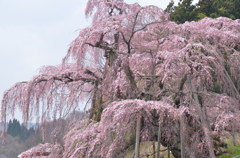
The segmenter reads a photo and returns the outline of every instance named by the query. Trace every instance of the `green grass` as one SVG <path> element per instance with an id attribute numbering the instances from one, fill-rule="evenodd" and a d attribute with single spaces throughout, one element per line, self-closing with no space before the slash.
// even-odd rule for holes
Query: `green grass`
<path id="1" fill-rule="evenodd" d="M 226 141 L 227 145 L 228 145 L 227 148 L 227 153 L 224 154 L 218 157 L 219 158 L 231 158 L 235 156 L 240 155 L 240 143 L 238 143 L 235 147 L 233 144 L 232 139 L 231 141 L 230 139 Z"/>

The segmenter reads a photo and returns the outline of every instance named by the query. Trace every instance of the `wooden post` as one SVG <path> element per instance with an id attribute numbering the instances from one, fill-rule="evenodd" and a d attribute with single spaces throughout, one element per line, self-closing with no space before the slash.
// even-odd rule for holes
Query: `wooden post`
<path id="1" fill-rule="evenodd" d="M 234 127 L 234 123 L 232 123 L 231 130 L 232 130 L 231 133 L 233 140 L 233 145 L 236 146 L 237 145 L 237 141 L 236 134 L 237 133 L 236 130 L 237 132 L 235 125 Z"/>
<path id="2" fill-rule="evenodd" d="M 161 122 L 159 121 L 158 135 L 158 139 L 157 150 L 157 158 L 160 158 L 160 153 L 161 139 Z"/>
<path id="3" fill-rule="evenodd" d="M 168 158 L 170 158 L 170 150 L 168 146 Z"/>
<path id="4" fill-rule="evenodd" d="M 135 144 L 136 142 L 135 147 L 135 158 L 139 158 L 139 150 L 140 138 L 140 134 L 141 122 L 141 118 L 139 115 L 137 118 L 136 133 L 136 140 Z"/>
<path id="5" fill-rule="evenodd" d="M 181 158 L 185 158 L 185 130 L 184 132 L 185 128 L 184 115 L 183 113 L 180 117 L 180 137 L 181 151 Z"/>
<path id="6" fill-rule="evenodd" d="M 153 158 L 155 158 L 155 151 L 156 153 L 155 145 L 155 141 L 152 142 L 153 150 Z"/>
<path id="7" fill-rule="evenodd" d="M 201 121 L 201 123 L 203 130 L 207 145 L 209 150 L 209 154 L 210 158 L 215 158 L 215 157 L 212 141 L 210 132 L 209 127 L 207 122 L 205 113 L 203 111 L 202 113 L 201 105 L 199 101 L 198 96 L 196 92 L 196 89 L 193 83 L 191 82 L 193 81 L 190 81 L 191 85 L 192 92 L 193 94 L 193 98 L 195 102 L 196 106 L 195 105 L 196 111 Z"/>

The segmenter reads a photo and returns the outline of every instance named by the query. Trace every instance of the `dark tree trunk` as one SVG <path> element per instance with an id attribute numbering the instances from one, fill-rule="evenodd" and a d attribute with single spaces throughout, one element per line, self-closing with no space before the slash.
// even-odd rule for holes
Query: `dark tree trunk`
<path id="1" fill-rule="evenodd" d="M 161 123 L 159 120 L 158 134 L 158 138 L 157 151 L 157 158 L 160 158 L 160 153 L 161 139 Z"/>
<path id="2" fill-rule="evenodd" d="M 140 135 L 141 121 L 141 117 L 139 116 L 137 117 L 136 130 L 136 135 L 135 150 L 135 158 L 139 158 L 140 154 L 139 150 L 140 146 Z"/>

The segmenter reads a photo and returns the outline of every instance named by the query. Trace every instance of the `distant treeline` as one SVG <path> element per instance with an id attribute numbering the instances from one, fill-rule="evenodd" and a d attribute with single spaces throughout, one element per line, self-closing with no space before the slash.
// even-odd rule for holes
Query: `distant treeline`
<path id="1" fill-rule="evenodd" d="M 218 17 L 227 17 L 233 19 L 240 19 L 240 0 L 199 0 L 197 4 L 192 4 L 193 0 L 180 0 L 180 1 L 177 6 L 174 5 L 174 1 L 172 0 L 171 1 L 165 10 L 167 12 L 170 14 L 170 19 L 175 22 L 179 24 L 188 21 L 196 21 L 201 19 L 205 17 L 217 18 Z"/>
<path id="2" fill-rule="evenodd" d="M 19 137 L 19 139 L 23 141 L 27 139 L 27 138 L 33 134 L 34 134 L 35 130 L 33 127 L 29 128 L 29 129 L 25 126 L 23 124 L 21 125 L 19 121 L 16 119 L 12 119 L 14 120 L 10 120 L 8 124 L 7 130 L 7 134 L 12 136 L 15 137 Z"/>

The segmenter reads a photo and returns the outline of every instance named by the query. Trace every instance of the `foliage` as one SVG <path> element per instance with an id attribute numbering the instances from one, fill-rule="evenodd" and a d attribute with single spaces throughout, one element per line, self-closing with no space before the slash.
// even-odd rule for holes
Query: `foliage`
<path id="1" fill-rule="evenodd" d="M 36 131 L 32 128 L 28 129 L 26 126 L 22 125 L 20 125 L 20 123 L 17 119 L 13 119 L 13 121 L 11 120 L 9 121 L 7 129 L 7 134 L 8 134 L 14 137 L 18 137 L 21 138 L 19 139 L 23 141 L 25 140 L 35 132 Z"/>
<path id="2" fill-rule="evenodd" d="M 184 0 L 179 2 L 177 6 L 174 6 L 174 3 L 171 1 L 168 6 L 165 10 L 166 11 L 170 14 L 171 20 L 175 21 L 177 23 L 183 23 L 186 21 L 194 21 L 202 19 L 205 17 L 217 18 L 218 17 L 227 17 L 233 19 L 240 19 L 240 1 L 238 0 L 199 0 L 197 4 L 192 4 L 192 0 Z"/>
<path id="3" fill-rule="evenodd" d="M 1 144 L 0 147 L 0 153 L 3 154 L 9 158 L 16 158 L 22 151 L 26 150 L 26 149 L 23 143 L 21 142 L 23 141 L 19 141 L 19 140 L 16 136 L 15 138 L 11 136 L 8 135 L 5 139 L 6 140 L 6 144 Z M 4 138 L 0 138 L 0 142 L 2 139 Z"/>
<path id="4" fill-rule="evenodd" d="M 21 153 L 26 150 L 38 145 L 38 144 L 43 143 L 59 144 L 63 144 L 63 138 L 66 133 L 69 129 L 69 128 L 73 123 L 86 118 L 86 113 L 78 111 L 74 111 L 73 113 L 69 114 L 69 115 L 66 120 L 59 119 L 59 120 L 49 122 L 45 122 L 38 127 L 34 128 L 36 129 L 31 128 L 29 129 L 22 125 L 20 125 L 20 122 L 16 119 L 10 120 L 8 124 L 7 133 L 8 134 L 5 139 L 4 141 L 5 143 L 0 145 L 0 153 L 5 155 L 9 158 L 16 158 Z M 42 135 L 43 136 L 44 134 L 45 138 L 43 139 Z M 0 138 L 1 143 L 3 138 Z M 44 129 L 42 128 L 44 125 Z"/>
<path id="5" fill-rule="evenodd" d="M 134 132 L 137 116 L 142 116 L 141 141 L 156 141 L 156 132 L 160 120 L 162 132 L 161 144 L 169 147 L 175 157 L 181 157 L 180 138 L 180 127 L 184 126 L 184 132 L 186 144 L 184 147 L 187 152 L 185 157 L 207 158 L 212 152 L 214 158 L 211 135 L 212 131 L 223 132 L 239 131 L 240 125 L 236 120 L 240 120 L 240 93 L 240 70 L 238 66 L 240 62 L 240 25 L 239 21 L 221 17 L 216 19 L 205 18 L 198 22 L 187 23 L 180 25 L 170 21 L 167 13 L 155 6 L 147 6 L 143 7 L 138 4 L 128 4 L 121 0 L 89 0 L 86 9 L 86 15 L 93 17 L 92 25 L 80 31 L 79 35 L 73 42 L 61 65 L 57 67 L 44 67 L 39 76 L 34 77 L 31 81 L 18 83 L 5 92 L 2 102 L 1 115 L 2 122 L 6 121 L 6 114 L 18 108 L 24 113 L 23 120 L 28 121 L 35 113 L 41 118 L 43 126 L 47 119 L 63 117 L 76 109 L 80 100 L 88 97 L 91 104 L 89 119 L 78 123 L 65 135 L 62 157 L 100 157 L 116 157 L 134 143 L 130 134 Z M 195 9 L 190 0 L 183 0 L 180 8 L 189 13 L 185 18 L 193 17 L 191 11 Z M 63 128 L 60 124 L 58 129 Z M 180 118 L 185 118 L 182 122 Z"/>
<path id="6" fill-rule="evenodd" d="M 94 123 L 90 121 L 85 121 L 80 123 L 69 132 L 65 137 L 65 145 L 64 147 L 65 151 L 63 157 L 75 156 L 79 155 L 83 157 L 116 157 L 135 142 L 127 141 L 126 142 L 124 138 L 128 137 L 129 133 L 134 133 L 136 124 L 131 120 L 136 120 L 137 116 L 142 116 L 142 122 L 144 122 L 144 126 L 142 130 L 141 141 L 148 141 L 153 140 L 156 133 L 154 126 L 152 124 L 156 118 L 152 118 L 152 113 L 156 112 L 156 116 L 161 115 L 169 115 L 163 120 L 163 124 L 168 122 L 176 125 L 175 121 L 181 114 L 182 109 L 178 111 L 172 107 L 162 102 L 148 102 L 140 100 L 124 100 L 126 101 L 114 102 L 108 107 L 104 111 L 100 123 Z M 174 144 L 174 140 L 170 137 L 175 135 L 177 131 L 168 132 L 167 127 L 162 130 L 169 144 Z M 70 138 L 74 138 L 78 142 L 73 142 Z M 172 148 L 174 150 L 173 145 Z"/>
<path id="7" fill-rule="evenodd" d="M 38 144 L 37 146 L 33 147 L 30 149 L 20 154 L 20 157 L 46 157 L 44 156 L 39 156 L 38 153 L 39 152 L 50 152 L 50 155 L 48 156 L 47 157 L 49 157 L 51 158 L 51 153 L 52 155 L 54 152 L 55 156 L 60 153 L 58 152 L 61 150 L 61 146 L 57 144 L 54 144 L 46 143 L 44 144 Z M 58 156 L 57 158 L 59 158 Z"/>
<path id="8" fill-rule="evenodd" d="M 168 5 L 164 11 L 168 13 L 169 13 L 169 14 L 174 12 L 174 2 L 175 1 L 171 0 Z"/>
<path id="9" fill-rule="evenodd" d="M 240 8 L 239 10 L 240 2 L 240 1 L 236 0 L 214 0 L 210 1 L 204 0 L 200 0 L 198 4 L 198 11 L 197 9 L 198 14 L 203 13 L 207 16 L 210 17 L 216 18 L 221 16 L 226 17 L 228 17 L 232 19 L 239 19 L 240 17 L 240 12 L 239 14 Z"/>
<path id="10" fill-rule="evenodd" d="M 226 153 L 218 157 L 221 158 L 231 158 L 235 156 L 240 155 L 240 143 L 235 146 L 234 147 L 233 143 L 231 139 L 229 139 L 225 142 L 227 142 L 227 153 Z"/>
<path id="11" fill-rule="evenodd" d="M 175 3 L 171 2 L 170 2 L 168 6 L 165 10 L 166 11 L 169 13 L 170 13 L 170 19 L 176 22 L 177 23 L 184 23 L 186 21 L 191 21 L 195 20 L 196 15 L 195 8 L 196 10 L 196 6 L 191 4 L 193 0 L 183 0 L 178 3 L 178 6 L 174 7 L 173 4 Z M 170 7 L 171 9 L 168 8 Z"/>

